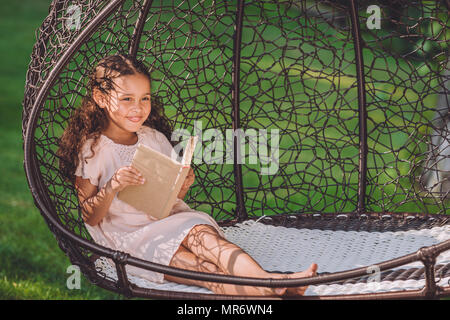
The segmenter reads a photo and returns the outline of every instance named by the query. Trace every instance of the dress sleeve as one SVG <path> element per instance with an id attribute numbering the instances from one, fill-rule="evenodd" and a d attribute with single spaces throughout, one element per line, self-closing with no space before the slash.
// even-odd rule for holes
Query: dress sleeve
<path id="1" fill-rule="evenodd" d="M 87 141 L 83 146 L 81 151 L 79 155 L 79 162 L 74 175 L 79 176 L 85 179 L 89 179 L 91 184 L 98 186 L 99 184 L 101 174 L 100 165 L 100 159 L 101 155 L 100 155 L 98 150 L 94 149 L 97 153 L 91 158 L 92 153 L 90 149 L 91 143 Z"/>

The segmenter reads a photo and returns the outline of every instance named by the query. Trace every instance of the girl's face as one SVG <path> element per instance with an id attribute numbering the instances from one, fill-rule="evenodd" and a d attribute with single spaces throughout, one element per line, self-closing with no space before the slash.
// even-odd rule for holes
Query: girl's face
<path id="1" fill-rule="evenodd" d="M 118 131 L 136 132 L 142 125 L 149 115 L 151 110 L 150 81 L 145 75 L 136 72 L 136 74 L 121 76 L 114 79 L 115 89 L 111 90 L 110 94 L 107 96 L 100 97 L 94 93 L 94 98 L 99 106 L 106 109 L 109 120 L 110 129 Z"/>

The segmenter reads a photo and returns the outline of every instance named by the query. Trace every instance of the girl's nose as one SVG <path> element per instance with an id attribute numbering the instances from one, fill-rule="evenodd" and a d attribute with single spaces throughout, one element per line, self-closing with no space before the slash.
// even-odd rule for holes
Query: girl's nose
<path id="1" fill-rule="evenodd" d="M 143 109 L 145 108 L 147 103 L 146 102 L 141 100 L 140 102 L 139 100 L 136 104 L 138 105 L 139 109 Z"/>
<path id="2" fill-rule="evenodd" d="M 143 108 L 143 107 L 142 103 L 138 102 L 137 102 L 133 104 L 130 111 L 133 113 L 133 112 L 137 113 L 141 113 L 140 112 Z"/>

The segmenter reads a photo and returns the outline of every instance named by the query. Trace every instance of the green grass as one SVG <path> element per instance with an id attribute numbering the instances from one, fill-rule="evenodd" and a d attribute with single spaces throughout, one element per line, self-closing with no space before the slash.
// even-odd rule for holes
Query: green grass
<path id="1" fill-rule="evenodd" d="M 35 206 L 27 184 L 23 167 L 23 157 L 21 131 L 21 113 L 26 71 L 30 60 L 30 55 L 35 39 L 35 31 L 40 25 L 48 13 L 50 0 L 26 0 L 13 2 L 0 2 L 0 59 L 1 63 L 0 82 L 0 161 L 2 165 L 0 179 L 0 299 L 117 299 L 121 296 L 95 286 L 82 276 L 81 289 L 68 290 L 66 283 L 69 274 L 66 269 L 71 263 L 61 250 Z"/>

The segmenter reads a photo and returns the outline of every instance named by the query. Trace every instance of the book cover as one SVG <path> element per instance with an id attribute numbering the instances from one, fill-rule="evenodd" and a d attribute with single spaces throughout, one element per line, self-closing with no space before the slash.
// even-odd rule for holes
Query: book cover
<path id="1" fill-rule="evenodd" d="M 181 162 L 179 162 L 153 149 L 142 144 L 139 144 L 133 157 L 131 165 L 138 169 L 145 178 L 145 183 L 141 185 L 136 185 L 128 186 L 118 193 L 117 197 L 135 208 L 148 214 L 155 218 L 160 219 L 164 218 L 168 216 L 176 201 L 178 195 L 189 171 L 192 158 L 198 138 L 197 136 L 191 136 L 186 145 Z"/>

